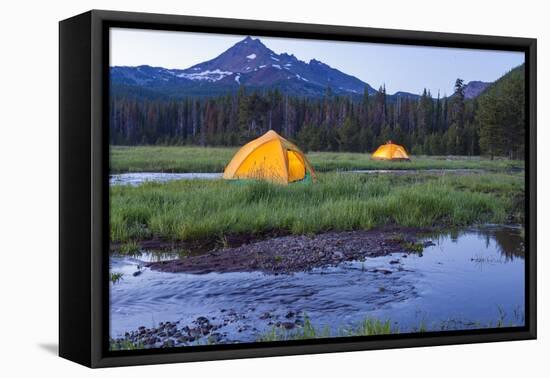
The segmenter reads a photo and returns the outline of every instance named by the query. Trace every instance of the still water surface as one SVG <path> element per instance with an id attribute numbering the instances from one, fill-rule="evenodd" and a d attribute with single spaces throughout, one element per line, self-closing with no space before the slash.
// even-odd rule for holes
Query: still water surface
<path id="1" fill-rule="evenodd" d="M 222 179 L 223 173 L 171 173 L 149 172 L 137 172 L 135 173 L 128 173 L 114 174 L 110 176 L 110 185 L 127 185 L 136 186 L 148 182 L 153 182 L 162 183 L 180 180 L 191 180 L 196 179 L 211 180 Z M 485 172 L 485 170 L 479 169 L 428 169 L 418 170 L 412 169 L 408 170 L 398 169 L 391 170 L 383 169 L 374 169 L 370 170 L 354 170 L 340 171 L 340 173 L 347 174 L 383 174 L 406 175 L 421 173 L 428 173 L 437 175 L 456 174 L 464 175 L 471 174 L 477 174 Z"/>

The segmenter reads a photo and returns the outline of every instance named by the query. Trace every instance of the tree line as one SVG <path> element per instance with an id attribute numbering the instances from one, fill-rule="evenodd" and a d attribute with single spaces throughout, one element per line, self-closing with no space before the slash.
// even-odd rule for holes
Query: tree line
<path id="1" fill-rule="evenodd" d="M 453 96 L 441 98 L 439 94 L 435 97 L 426 89 L 419 98 L 388 96 L 383 86 L 374 94 L 365 93 L 359 97 L 337 96 L 328 87 L 322 99 L 286 95 L 275 89 L 248 92 L 243 86 L 238 92 L 210 98 L 189 97 L 179 100 L 158 100 L 138 99 L 127 96 L 112 96 L 110 110 L 110 143 L 116 145 L 170 145 L 239 146 L 272 129 L 296 143 L 305 151 L 327 151 L 372 152 L 381 144 L 391 140 L 403 145 L 413 154 L 444 155 L 474 155 L 505 156 L 511 158 L 522 158 L 524 153 L 525 113 L 524 80 L 523 69 L 515 69 L 497 81 L 480 96 L 472 100 L 464 98 L 464 80 L 456 79 Z"/>

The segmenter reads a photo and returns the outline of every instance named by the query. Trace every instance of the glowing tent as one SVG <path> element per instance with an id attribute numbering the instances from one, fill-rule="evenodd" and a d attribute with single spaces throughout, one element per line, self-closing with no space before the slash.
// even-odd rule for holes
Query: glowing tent
<path id="1" fill-rule="evenodd" d="M 308 175 L 315 181 L 316 179 L 314 170 L 304 155 L 297 146 L 282 137 L 274 131 L 270 130 L 262 136 L 244 145 L 234 156 L 225 169 L 223 176 L 224 179 L 248 179 L 265 180 L 285 184 L 291 183 L 305 179 Z"/>
<path id="2" fill-rule="evenodd" d="M 389 140 L 386 144 L 382 145 L 372 154 L 371 158 L 377 160 L 410 160 L 410 159 L 404 147 L 400 145 L 395 144 L 390 141 Z"/>

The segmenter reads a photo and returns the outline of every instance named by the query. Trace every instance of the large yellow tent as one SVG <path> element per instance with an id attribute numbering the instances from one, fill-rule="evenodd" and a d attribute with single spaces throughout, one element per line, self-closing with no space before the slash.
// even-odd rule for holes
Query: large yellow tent
<path id="1" fill-rule="evenodd" d="M 316 179 L 314 170 L 303 153 L 298 147 L 281 136 L 274 131 L 270 130 L 262 136 L 244 145 L 234 156 L 226 168 L 223 175 L 223 179 L 255 179 L 266 180 L 283 184 L 286 184 L 304 179 L 308 173 L 314 181 Z"/>
<path id="2" fill-rule="evenodd" d="M 408 155 L 404 147 L 400 145 L 395 144 L 390 141 L 386 142 L 388 143 L 382 145 L 372 154 L 371 158 L 377 160 L 410 160 Z"/>

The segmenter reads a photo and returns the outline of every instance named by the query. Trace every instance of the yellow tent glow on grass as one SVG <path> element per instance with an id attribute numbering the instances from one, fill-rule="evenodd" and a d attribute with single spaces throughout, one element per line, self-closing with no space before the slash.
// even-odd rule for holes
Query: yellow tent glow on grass
<path id="1" fill-rule="evenodd" d="M 270 130 L 262 136 L 244 145 L 234 156 L 225 169 L 223 176 L 224 179 L 248 179 L 265 180 L 282 184 L 286 184 L 302 180 L 309 174 L 314 182 L 316 180 L 315 173 L 311 165 L 303 153 L 298 147 L 281 136 L 274 131 Z"/>
<path id="2" fill-rule="evenodd" d="M 371 158 L 375 160 L 410 160 L 410 159 L 404 147 L 400 145 L 395 144 L 390 141 L 389 140 L 386 144 L 382 145 L 372 154 Z"/>

